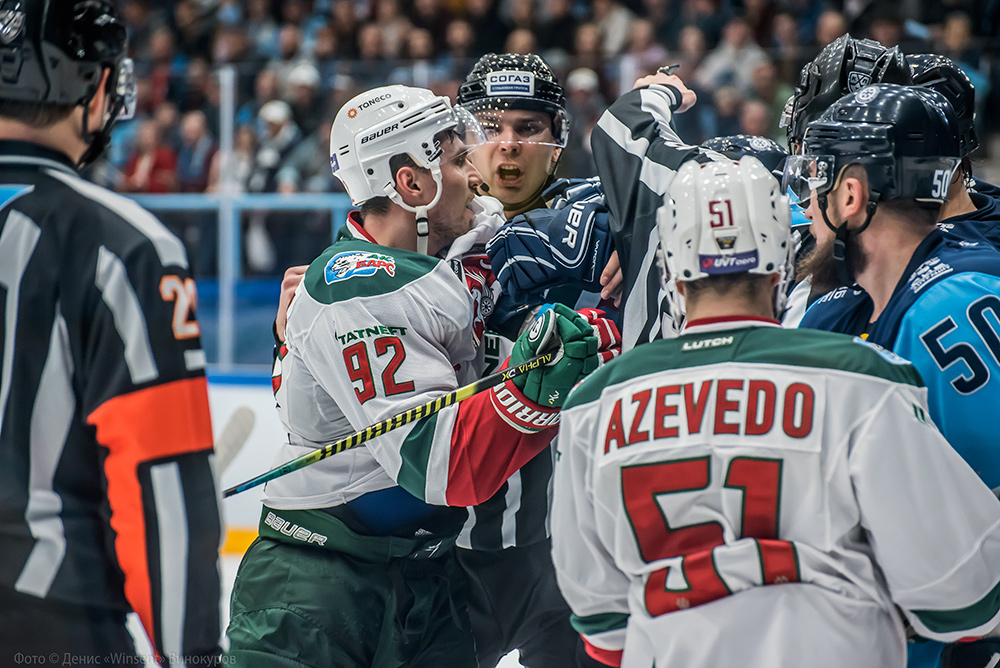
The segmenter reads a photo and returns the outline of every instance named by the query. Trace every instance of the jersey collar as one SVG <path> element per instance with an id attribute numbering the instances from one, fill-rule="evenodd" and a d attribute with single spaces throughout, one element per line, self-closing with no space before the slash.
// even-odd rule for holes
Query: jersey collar
<path id="1" fill-rule="evenodd" d="M 354 238 L 366 240 L 377 245 L 379 243 L 364 229 L 362 220 L 359 211 L 355 210 L 348 213 L 348 219 L 346 225 L 350 233 Z"/>
<path id="2" fill-rule="evenodd" d="M 21 165 L 43 167 L 55 169 L 72 174 L 78 175 L 74 165 L 66 155 L 62 152 L 33 143 L 16 140 L 0 140 L 0 166 L 11 165 Z"/>
<path id="3" fill-rule="evenodd" d="M 749 327 L 781 327 L 781 323 L 777 319 L 754 316 L 742 315 L 740 316 L 725 316 L 702 318 L 686 322 L 681 332 L 682 335 L 691 334 L 700 334 Z"/>

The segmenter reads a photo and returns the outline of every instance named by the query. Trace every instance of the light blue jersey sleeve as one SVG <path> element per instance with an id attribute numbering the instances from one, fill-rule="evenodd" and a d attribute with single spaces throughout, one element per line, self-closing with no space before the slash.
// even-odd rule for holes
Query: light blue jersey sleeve
<path id="1" fill-rule="evenodd" d="M 997 436 L 997 422 L 1000 411 L 1000 277 L 978 272 L 964 272 L 943 279 L 928 288 L 920 295 L 901 320 L 894 350 L 900 356 L 911 361 L 921 374 L 928 389 L 931 417 L 949 442 L 992 490 L 1000 487 L 1000 440 Z"/>

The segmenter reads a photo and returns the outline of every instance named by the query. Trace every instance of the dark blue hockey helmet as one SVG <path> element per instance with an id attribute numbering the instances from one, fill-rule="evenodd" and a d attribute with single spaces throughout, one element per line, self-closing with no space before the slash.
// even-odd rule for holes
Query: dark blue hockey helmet
<path id="1" fill-rule="evenodd" d="M 852 164 L 864 165 L 869 181 L 869 189 L 877 202 L 900 198 L 939 204 L 945 200 L 952 175 L 960 159 L 959 141 L 952 130 L 957 124 L 955 112 L 944 96 L 931 89 L 891 84 L 879 84 L 867 87 L 836 102 L 818 119 L 809 124 L 804 137 L 802 154 L 789 157 L 786 163 L 784 184 L 803 200 L 811 196 L 824 196 L 837 184 L 843 169 Z"/>
<path id="2" fill-rule="evenodd" d="M 962 157 L 966 157 L 980 146 L 975 126 L 975 89 L 968 76 L 948 57 L 935 54 L 918 54 L 906 56 L 909 64 L 914 85 L 930 88 L 942 94 L 954 108 L 958 123 L 952 130 L 958 133 L 961 147 Z"/>
<path id="3" fill-rule="evenodd" d="M 735 161 L 739 161 L 742 156 L 749 155 L 756 157 L 780 182 L 782 177 L 784 166 L 788 153 L 783 147 L 770 138 L 759 136 L 742 134 L 712 138 L 702 143 L 701 147 L 715 151 Z"/>
<path id="4" fill-rule="evenodd" d="M 901 51 L 896 47 L 888 49 L 875 40 L 853 38 L 847 33 L 828 45 L 809 63 L 801 70 L 799 82 L 782 116 L 781 125 L 786 127 L 789 150 L 795 154 L 800 146 L 809 123 L 817 119 L 831 105 L 845 95 L 856 92 L 872 84 L 880 83 L 911 84 L 911 77 L 909 67 Z"/>

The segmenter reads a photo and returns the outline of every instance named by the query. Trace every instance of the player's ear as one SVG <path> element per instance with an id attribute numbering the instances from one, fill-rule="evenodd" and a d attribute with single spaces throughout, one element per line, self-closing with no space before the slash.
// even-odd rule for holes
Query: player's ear
<path id="1" fill-rule="evenodd" d="M 550 174 L 554 173 L 563 150 L 562 148 L 554 148 L 551 160 L 551 164 L 549 172 Z"/>
<path id="2" fill-rule="evenodd" d="M 423 177 L 424 171 L 413 165 L 404 165 L 397 170 L 395 178 L 395 188 L 397 192 L 404 201 L 411 205 L 417 205 L 423 203 L 424 199 L 429 200 L 426 195 L 427 185 Z"/>

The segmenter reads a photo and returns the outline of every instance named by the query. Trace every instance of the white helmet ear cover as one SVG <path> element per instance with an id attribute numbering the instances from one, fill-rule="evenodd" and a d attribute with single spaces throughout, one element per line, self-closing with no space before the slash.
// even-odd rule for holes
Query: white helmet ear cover
<path id="1" fill-rule="evenodd" d="M 687 282 L 715 275 L 746 272 L 765 275 L 779 274 L 779 284 L 776 299 L 779 316 L 783 307 L 786 285 L 792 279 L 792 252 L 789 205 L 776 180 L 756 158 L 745 155 L 738 163 L 727 161 L 700 163 L 689 161 L 682 166 L 669 187 L 664 205 L 657 212 L 657 226 L 666 266 L 672 279 Z"/>

